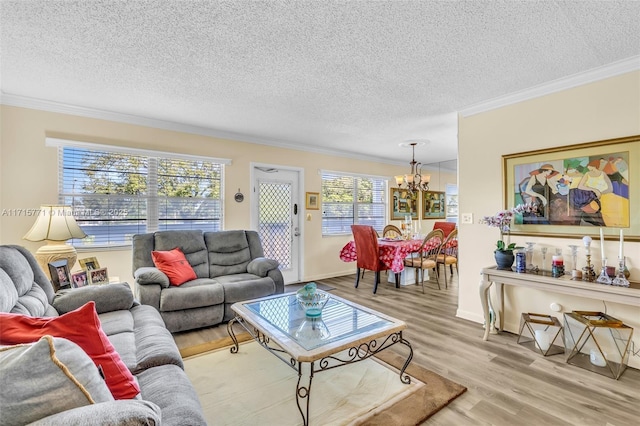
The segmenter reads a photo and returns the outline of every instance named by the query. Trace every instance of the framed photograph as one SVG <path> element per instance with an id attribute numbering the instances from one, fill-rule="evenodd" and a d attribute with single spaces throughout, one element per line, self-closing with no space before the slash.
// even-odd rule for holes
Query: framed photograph
<path id="1" fill-rule="evenodd" d="M 107 268 L 101 268 L 99 269 L 94 269 L 86 271 L 89 278 L 89 285 L 101 285 L 108 284 L 109 280 L 107 270 Z"/>
<path id="2" fill-rule="evenodd" d="M 54 289 L 56 290 L 67 288 L 71 288 L 71 284 L 69 271 L 68 266 L 68 261 L 64 259 L 49 263 L 48 264 L 49 270 Z"/>
<path id="3" fill-rule="evenodd" d="M 533 206 L 533 210 L 515 215 L 511 233 L 517 235 L 532 235 L 562 237 L 581 237 L 586 235 L 597 236 L 601 227 L 606 239 L 617 239 L 621 228 L 627 240 L 640 242 L 640 135 L 518 153 L 503 156 L 504 196 L 505 208 L 509 209 L 522 204 Z"/>
<path id="4" fill-rule="evenodd" d="M 84 287 L 88 285 L 88 280 L 87 271 L 84 271 L 84 270 L 79 272 L 71 274 L 71 287 L 74 288 L 79 288 Z"/>
<path id="5" fill-rule="evenodd" d="M 445 204 L 445 192 L 437 191 L 422 191 L 422 213 L 423 211 L 422 219 L 440 219 L 446 217 Z"/>
<path id="6" fill-rule="evenodd" d="M 391 209 L 390 220 L 404 220 L 408 214 L 412 220 L 419 219 L 418 200 L 418 192 L 411 194 L 408 190 L 399 188 L 390 188 L 390 207 Z"/>
<path id="7" fill-rule="evenodd" d="M 320 202 L 319 197 L 319 193 L 317 192 L 306 192 L 306 209 L 309 210 L 319 210 L 319 206 Z"/>
<path id="8" fill-rule="evenodd" d="M 101 269 L 98 261 L 97 258 L 93 257 L 89 257 L 89 258 L 80 259 L 79 262 L 82 269 L 86 271 L 97 269 Z"/>

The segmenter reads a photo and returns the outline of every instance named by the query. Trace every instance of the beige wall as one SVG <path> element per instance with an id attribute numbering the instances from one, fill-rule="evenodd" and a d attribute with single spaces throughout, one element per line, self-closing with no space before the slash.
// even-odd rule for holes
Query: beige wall
<path id="1" fill-rule="evenodd" d="M 458 316 L 482 323 L 478 291 L 480 268 L 494 264 L 492 249 L 498 232 L 477 222 L 483 216 L 495 213 L 502 205 L 501 155 L 562 145 L 640 134 L 640 73 L 634 72 L 473 116 L 459 119 L 459 212 L 474 214 L 474 225 L 460 225 L 461 266 Z M 304 190 L 320 192 L 319 169 L 392 176 L 406 171 L 407 167 L 396 166 L 258 145 L 107 121 L 14 107 L 2 106 L 0 110 L 0 209 L 36 208 L 43 203 L 57 202 L 57 149 L 44 147 L 45 136 L 59 137 L 147 149 L 152 149 L 232 159 L 234 163 L 226 169 L 225 214 L 225 229 L 248 228 L 250 215 L 248 198 L 241 204 L 233 202 L 233 195 L 239 186 L 248 195 L 251 161 L 303 168 L 305 172 Z M 507 329 L 517 333 L 520 312 L 554 313 L 549 310 L 550 302 L 559 302 L 567 310 L 578 309 L 603 310 L 636 328 L 640 328 L 640 312 L 637 308 L 591 300 L 520 289 L 507 289 Z M 312 222 L 303 222 L 304 250 L 304 280 L 354 273 L 354 265 L 341 262 L 338 257 L 339 249 L 349 240 L 349 236 L 321 237 L 321 211 L 311 211 Z M 39 245 L 21 239 L 32 224 L 33 218 L 2 215 L 0 219 L 0 243 L 24 245 L 35 251 Z M 80 257 L 96 255 L 111 274 L 131 281 L 131 250 L 80 253 Z M 640 280 L 640 243 L 627 243 L 626 248 L 633 279 Z M 565 249 L 577 239 L 528 238 L 525 240 Z M 456 175 L 432 173 L 433 190 L 444 190 L 446 183 L 456 183 Z M 433 221 L 424 221 L 422 229 L 430 229 Z M 640 333 L 635 333 L 636 348 L 640 347 Z M 630 365 L 640 366 L 637 356 Z M 524 242 L 525 237 L 514 237 L 514 241 Z"/>
<path id="2" fill-rule="evenodd" d="M 131 147 L 232 159 L 232 164 L 225 169 L 224 229 L 241 229 L 250 227 L 250 164 L 253 162 L 304 168 L 304 191 L 321 192 L 320 169 L 387 176 L 391 179 L 394 174 L 406 173 L 409 169 L 410 151 L 407 151 L 407 166 L 397 166 L 259 145 L 108 121 L 2 105 L 2 140 L 0 146 L 0 206 L 4 209 L 38 208 L 40 204 L 57 202 L 57 148 L 45 147 L 45 136 Z M 303 221 L 304 267 L 304 281 L 353 273 L 355 264 L 341 262 L 337 255 L 350 236 L 321 237 L 321 210 L 310 212 L 312 221 Z M 0 244 L 21 244 L 34 251 L 42 244 L 29 242 L 22 239 L 33 223 L 32 217 L 2 215 L 0 219 Z M 79 257 L 96 256 L 102 265 L 109 268 L 109 274 L 131 282 L 131 251 L 127 249 L 95 252 L 80 252 Z M 432 169 L 432 189 L 444 191 L 446 183 L 456 183 L 456 176 Z M 236 203 L 232 198 L 239 187 L 246 196 L 244 203 Z M 432 221 L 423 221 L 423 229 L 432 229 Z"/>
<path id="3" fill-rule="evenodd" d="M 503 207 L 501 155 L 572 144 L 640 134 L 640 71 L 627 74 L 468 117 L 459 117 L 459 213 L 473 213 L 474 224 L 460 224 L 460 284 L 458 316 L 480 322 L 482 315 L 478 292 L 481 268 L 495 264 L 493 254 L 494 245 L 499 236 L 497 229 L 477 223 L 483 216 L 492 215 Z M 521 312 L 544 313 L 563 316 L 550 310 L 550 303 L 557 302 L 564 306 L 564 311 L 579 310 L 606 311 L 636 329 L 634 340 L 636 351 L 640 346 L 640 308 L 594 300 L 564 296 L 526 289 L 506 287 L 506 329 L 517 334 Z M 511 239 L 523 245 L 525 240 L 563 249 L 567 259 L 568 244 L 580 244 L 579 239 L 539 238 L 518 236 Z M 640 242 L 625 244 L 625 253 L 629 260 L 632 280 L 640 281 Z M 608 258 L 617 258 L 617 244 L 606 244 Z M 630 365 L 640 367 L 640 357 L 634 356 Z M 634 196 L 638 195 L 637 186 L 632 189 Z M 592 261 L 599 268 L 599 260 Z"/>

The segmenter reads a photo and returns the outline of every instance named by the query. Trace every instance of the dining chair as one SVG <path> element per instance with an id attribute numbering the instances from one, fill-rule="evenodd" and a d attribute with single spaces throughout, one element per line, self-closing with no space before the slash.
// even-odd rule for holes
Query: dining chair
<path id="1" fill-rule="evenodd" d="M 456 229 L 456 223 L 452 222 L 436 221 L 434 224 L 433 229 L 441 229 L 444 233 L 444 238 L 448 237 L 451 232 L 455 229 Z"/>
<path id="2" fill-rule="evenodd" d="M 443 231 L 439 228 L 434 230 L 430 231 L 424 239 L 419 249 L 415 252 L 413 256 L 405 258 L 404 263 L 405 267 L 410 267 L 415 269 L 416 285 L 418 284 L 418 279 L 419 273 L 422 287 L 422 291 L 424 294 L 424 278 L 425 270 L 434 269 L 437 275 L 436 278 L 438 284 L 438 288 L 440 289 L 439 278 L 438 280 L 439 273 L 436 258 L 440 250 L 441 245 L 445 239 Z"/>
<path id="3" fill-rule="evenodd" d="M 373 227 L 366 225 L 351 225 L 352 232 L 354 237 L 356 252 L 356 258 L 357 270 L 355 286 L 357 288 L 359 284 L 360 276 L 360 270 L 370 270 L 375 273 L 373 293 L 375 294 L 380 280 L 380 271 L 389 269 L 380 259 L 380 254 L 378 243 L 378 235 Z"/>
<path id="4" fill-rule="evenodd" d="M 436 257 L 438 274 L 440 265 L 444 265 L 445 288 L 448 288 L 447 279 L 447 264 L 449 267 L 451 275 L 453 275 L 453 264 L 456 268 L 456 273 L 459 274 L 458 267 L 458 229 L 454 229 L 445 239 L 441 246 L 440 252 Z"/>
<path id="5" fill-rule="evenodd" d="M 402 234 L 401 230 L 396 226 L 391 224 L 385 226 L 383 230 L 382 237 L 386 237 L 393 238 L 401 236 Z"/>
<path id="6" fill-rule="evenodd" d="M 383 229 L 382 236 L 384 238 L 393 238 L 402 237 L 402 231 L 396 226 L 391 224 L 387 224 Z M 388 275 L 388 270 L 384 273 Z M 364 276 L 364 271 L 363 273 L 363 278 Z"/>

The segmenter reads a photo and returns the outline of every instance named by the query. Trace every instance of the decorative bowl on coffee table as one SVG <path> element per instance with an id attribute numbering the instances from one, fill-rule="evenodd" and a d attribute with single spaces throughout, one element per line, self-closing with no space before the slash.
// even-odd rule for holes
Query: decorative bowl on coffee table
<path id="1" fill-rule="evenodd" d="M 316 290 L 312 293 L 298 292 L 296 295 L 297 300 L 300 305 L 304 310 L 307 317 L 320 317 L 322 314 L 322 310 L 330 298 L 328 293 L 321 290 Z"/>

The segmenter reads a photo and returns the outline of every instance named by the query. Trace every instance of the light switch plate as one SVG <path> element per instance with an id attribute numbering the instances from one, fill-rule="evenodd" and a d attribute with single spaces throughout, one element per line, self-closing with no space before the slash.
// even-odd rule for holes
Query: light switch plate
<path id="1" fill-rule="evenodd" d="M 464 224 L 472 224 L 473 222 L 473 214 L 471 213 L 462 213 L 461 216 L 461 222 Z"/>

